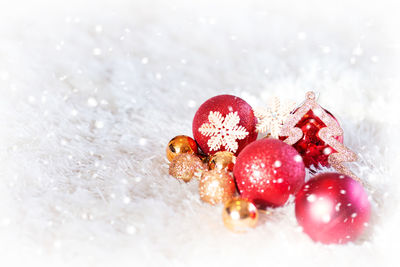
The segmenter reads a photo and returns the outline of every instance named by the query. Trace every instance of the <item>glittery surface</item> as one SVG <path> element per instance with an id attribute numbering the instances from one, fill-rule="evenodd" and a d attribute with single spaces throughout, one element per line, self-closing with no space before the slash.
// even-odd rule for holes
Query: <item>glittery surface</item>
<path id="1" fill-rule="evenodd" d="M 364 190 L 361 184 L 347 176 L 336 173 L 324 173 L 316 176 L 304 185 L 297 195 L 295 208 L 297 220 L 302 227 L 304 232 L 308 234 L 314 241 L 318 241 L 324 243 L 346 243 L 350 241 L 355 241 L 364 231 L 368 225 L 370 216 L 370 205 L 367 194 Z"/>
<path id="2" fill-rule="evenodd" d="M 241 196 L 255 202 L 259 207 L 272 206 L 280 206 L 286 203 L 290 194 L 297 192 L 304 182 L 305 176 L 305 169 L 303 161 L 298 152 L 291 146 L 279 140 L 270 138 L 266 138 L 254 142 L 245 148 L 242 153 L 238 156 L 234 169 L 234 176 Z"/>
<path id="3" fill-rule="evenodd" d="M 200 180 L 199 185 L 199 193 L 201 200 L 202 200 L 211 204 L 216 204 L 230 200 L 234 195 L 236 191 L 235 183 L 233 178 L 231 174 L 225 171 L 212 170 L 203 173 Z"/>
<path id="4" fill-rule="evenodd" d="M 301 129 L 296 127 L 296 125 L 303 117 L 306 113 L 312 110 L 315 115 L 318 116 L 327 127 L 320 130 L 318 135 L 322 140 L 336 151 L 336 153 L 332 153 L 328 158 L 328 163 L 339 172 L 347 175 L 359 181 L 360 179 L 346 167 L 341 163 L 346 162 L 357 161 L 357 155 L 337 140 L 336 137 L 343 135 L 343 131 L 335 119 L 331 116 L 322 108 L 318 104 L 315 99 L 315 94 L 309 91 L 306 95 L 306 101 L 299 107 L 295 113 L 291 115 L 283 127 L 280 136 L 289 136 L 284 140 L 287 144 L 292 145 L 299 141 L 303 137 L 303 133 Z"/>
<path id="5" fill-rule="evenodd" d="M 206 166 L 201 160 L 198 156 L 192 154 L 186 153 L 185 154 L 181 154 L 175 157 L 171 163 L 169 169 L 169 174 L 178 179 L 182 180 L 186 182 L 190 181 L 193 177 L 193 176 L 197 176 L 196 173 L 206 170 Z"/>

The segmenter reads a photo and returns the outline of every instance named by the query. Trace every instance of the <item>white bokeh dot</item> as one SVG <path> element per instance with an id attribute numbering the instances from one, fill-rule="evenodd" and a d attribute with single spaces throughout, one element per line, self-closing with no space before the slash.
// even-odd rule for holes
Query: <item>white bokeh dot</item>
<path id="1" fill-rule="evenodd" d="M 95 98 L 91 97 L 89 98 L 88 98 L 87 102 L 89 107 L 96 107 L 98 104 L 97 100 Z"/>
<path id="2" fill-rule="evenodd" d="M 316 200 L 316 196 L 313 194 L 312 194 L 307 197 L 307 201 L 312 202 L 314 202 Z"/>
<path id="3" fill-rule="evenodd" d="M 94 48 L 93 51 L 93 55 L 97 56 L 101 55 L 102 52 L 100 48 Z"/>

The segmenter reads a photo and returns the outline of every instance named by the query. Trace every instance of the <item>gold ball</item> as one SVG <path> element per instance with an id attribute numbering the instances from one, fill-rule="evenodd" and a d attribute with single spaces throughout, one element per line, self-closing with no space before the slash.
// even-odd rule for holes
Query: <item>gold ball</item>
<path id="1" fill-rule="evenodd" d="M 196 174 L 206 170 L 207 168 L 206 166 L 201 160 L 198 156 L 192 154 L 186 153 L 185 154 L 181 154 L 176 156 L 172 161 L 169 168 L 169 174 L 178 179 L 188 182 L 192 179 L 192 177 L 196 175 Z"/>
<path id="2" fill-rule="evenodd" d="M 225 206 L 223 210 L 223 217 L 224 225 L 230 230 L 238 233 L 247 231 L 247 230 L 256 226 L 258 219 L 258 212 L 256 206 L 252 203 L 246 200 L 239 198 L 234 198 L 227 202 L 226 202 Z"/>
<path id="3" fill-rule="evenodd" d="M 200 179 L 199 186 L 200 199 L 213 205 L 230 200 L 235 195 L 236 189 L 234 180 L 231 174 L 225 171 L 211 170 L 212 171 L 207 171 L 203 173 Z"/>
<path id="4" fill-rule="evenodd" d="M 178 155 L 186 153 L 195 154 L 197 153 L 198 149 L 197 142 L 196 144 L 195 140 L 190 137 L 184 135 L 180 135 L 173 138 L 168 144 L 166 151 L 167 157 L 170 162 Z"/>
<path id="5" fill-rule="evenodd" d="M 236 159 L 235 155 L 231 152 L 226 151 L 222 151 L 216 153 L 209 158 L 209 166 L 211 170 L 215 169 L 220 170 L 227 170 L 232 172 L 233 170 L 234 164 L 236 163 Z"/>

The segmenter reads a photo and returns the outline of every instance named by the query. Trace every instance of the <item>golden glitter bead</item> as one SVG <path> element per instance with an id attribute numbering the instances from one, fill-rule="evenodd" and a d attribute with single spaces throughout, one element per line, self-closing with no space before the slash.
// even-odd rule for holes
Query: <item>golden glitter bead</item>
<path id="1" fill-rule="evenodd" d="M 236 161 L 236 158 L 233 153 L 226 151 L 222 151 L 216 153 L 209 158 L 209 166 L 211 170 L 215 169 L 220 170 L 224 170 L 233 171 L 233 168 Z"/>
<path id="2" fill-rule="evenodd" d="M 176 156 L 172 161 L 169 168 L 169 174 L 178 179 L 188 182 L 192 179 L 192 177 L 203 171 L 207 170 L 207 166 L 203 163 L 199 157 L 192 154 L 187 153 L 181 154 Z M 197 175 L 200 176 L 200 174 Z"/>
<path id="3" fill-rule="evenodd" d="M 224 225 L 230 230 L 234 232 L 238 232 L 238 233 L 247 231 L 247 230 L 256 226 L 258 219 L 258 212 L 256 206 L 252 203 L 246 200 L 239 198 L 234 198 L 227 202 L 226 203 L 222 213 Z"/>
<path id="4" fill-rule="evenodd" d="M 230 200 L 234 195 L 236 191 L 235 183 L 233 178 L 231 174 L 225 171 L 220 171 L 215 169 L 215 170 L 206 171 L 202 174 L 199 185 L 199 192 L 201 200 L 202 200 L 211 204 L 216 204 Z"/>
<path id="5" fill-rule="evenodd" d="M 194 139 L 190 137 L 182 135 L 173 138 L 168 144 L 166 151 L 167 157 L 170 162 L 178 155 L 185 153 L 196 154 L 198 150 L 198 148 L 197 144 Z"/>

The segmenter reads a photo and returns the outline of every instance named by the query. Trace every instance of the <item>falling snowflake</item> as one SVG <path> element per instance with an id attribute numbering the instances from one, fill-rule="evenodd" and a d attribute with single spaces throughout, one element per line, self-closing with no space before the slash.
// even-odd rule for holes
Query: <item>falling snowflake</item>
<path id="1" fill-rule="evenodd" d="M 223 145 L 227 151 L 231 152 L 236 153 L 238 148 L 238 144 L 237 140 L 242 140 L 249 134 L 244 127 L 239 125 L 240 119 L 237 112 L 231 112 L 224 118 L 220 112 L 215 112 L 211 111 L 208 117 L 209 122 L 202 125 L 199 130 L 202 134 L 208 137 L 212 137 L 208 141 L 208 146 L 211 151 L 215 151 L 219 150 Z"/>
<path id="2" fill-rule="evenodd" d="M 270 105 L 266 108 L 260 108 L 255 110 L 255 115 L 258 119 L 258 123 L 256 127 L 257 132 L 264 133 L 269 133 L 274 138 L 278 138 L 282 127 L 285 122 L 288 118 L 290 114 L 293 110 L 295 106 L 295 103 L 287 102 L 283 103 L 275 96 L 272 100 Z"/>

